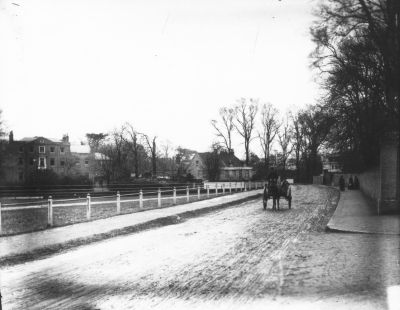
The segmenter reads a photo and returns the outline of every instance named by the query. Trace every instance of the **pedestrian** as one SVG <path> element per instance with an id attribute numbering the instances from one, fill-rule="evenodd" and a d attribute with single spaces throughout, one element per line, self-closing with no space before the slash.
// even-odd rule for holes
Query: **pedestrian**
<path id="1" fill-rule="evenodd" d="M 359 189 L 359 185 L 360 187 L 359 182 L 359 181 L 357 176 L 355 176 L 354 179 L 354 187 L 355 189 Z"/>
<path id="2" fill-rule="evenodd" d="M 341 175 L 339 181 L 339 186 L 341 191 L 344 191 L 345 189 L 345 181 L 343 175 Z"/>
<path id="3" fill-rule="evenodd" d="M 352 176 L 351 175 L 348 181 L 348 189 L 350 190 L 354 189 L 354 185 Z"/>

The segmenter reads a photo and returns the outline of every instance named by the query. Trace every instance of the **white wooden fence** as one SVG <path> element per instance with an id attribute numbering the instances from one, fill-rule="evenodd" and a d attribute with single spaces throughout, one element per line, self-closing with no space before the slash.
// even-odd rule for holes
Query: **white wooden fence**
<path id="1" fill-rule="evenodd" d="M 252 182 L 209 182 L 204 184 L 205 193 L 201 194 L 201 187 L 197 186 L 175 187 L 164 190 L 158 189 L 158 191 L 148 192 L 139 191 L 138 195 L 134 198 L 134 194 L 126 194 L 122 195 L 118 192 L 114 196 L 92 197 L 88 193 L 86 198 L 55 200 L 50 195 L 46 204 L 34 205 L 22 205 L 27 203 L 0 204 L 0 234 L 2 234 L 2 211 L 15 211 L 31 209 L 47 209 L 47 225 L 52 228 L 54 217 L 53 213 L 54 208 L 65 207 L 81 206 L 86 208 L 86 220 L 91 220 L 92 208 L 99 205 L 106 205 L 115 204 L 116 214 L 121 214 L 121 203 L 139 203 L 139 208 L 143 210 L 144 202 L 149 201 L 157 201 L 157 207 L 160 208 L 163 206 L 163 200 L 172 200 L 175 206 L 178 200 L 185 200 L 179 204 L 187 203 L 191 201 L 199 200 L 203 198 L 212 198 L 218 195 L 225 195 L 243 191 L 253 190 L 263 188 L 264 182 Z M 152 197 L 144 198 L 144 194 Z M 104 200 L 97 201 L 102 198 Z"/>

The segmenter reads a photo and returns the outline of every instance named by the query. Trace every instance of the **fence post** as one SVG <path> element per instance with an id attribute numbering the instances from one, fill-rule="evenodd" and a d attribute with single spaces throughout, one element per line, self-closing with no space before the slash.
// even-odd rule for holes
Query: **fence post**
<path id="1" fill-rule="evenodd" d="M 143 194 L 142 190 L 140 190 L 139 195 L 139 208 L 142 209 L 143 207 Z"/>
<path id="2" fill-rule="evenodd" d="M 0 203 L 0 236 L 2 233 L 2 223 L 1 208 L 1 201 Z"/>
<path id="3" fill-rule="evenodd" d="M 121 192 L 117 191 L 117 214 L 120 214 L 120 207 L 121 209 L 120 202 L 120 193 Z"/>
<path id="4" fill-rule="evenodd" d="M 88 192 L 87 197 L 86 213 L 87 220 L 90 220 L 91 216 L 91 197 L 89 193 Z"/>
<path id="5" fill-rule="evenodd" d="M 161 205 L 161 190 L 159 187 L 158 192 L 158 206 L 160 209 Z"/>
<path id="6" fill-rule="evenodd" d="M 190 200 L 189 192 L 189 188 L 187 185 L 186 190 L 187 202 L 191 201 Z"/>
<path id="7" fill-rule="evenodd" d="M 200 196 L 200 186 L 197 186 L 197 194 L 199 201 L 201 197 Z"/>
<path id="8" fill-rule="evenodd" d="M 248 189 L 251 190 L 252 188 L 252 184 L 250 180 L 248 182 Z"/>
<path id="9" fill-rule="evenodd" d="M 207 185 L 207 199 L 209 196 L 209 185 Z"/>
<path id="10" fill-rule="evenodd" d="M 225 183 L 223 183 L 222 186 L 222 193 L 225 194 Z"/>
<path id="11" fill-rule="evenodd" d="M 232 193 L 232 189 L 231 182 L 229 182 L 229 189 L 230 195 Z"/>
<path id="12" fill-rule="evenodd" d="M 49 227 L 53 226 L 53 205 L 52 196 L 49 196 L 48 199 L 48 225 Z"/>
<path id="13" fill-rule="evenodd" d="M 173 203 L 175 206 L 176 202 L 176 187 L 174 187 L 173 190 Z"/>
<path id="14" fill-rule="evenodd" d="M 215 186 L 215 194 L 217 197 L 218 193 L 218 183 L 216 183 Z"/>

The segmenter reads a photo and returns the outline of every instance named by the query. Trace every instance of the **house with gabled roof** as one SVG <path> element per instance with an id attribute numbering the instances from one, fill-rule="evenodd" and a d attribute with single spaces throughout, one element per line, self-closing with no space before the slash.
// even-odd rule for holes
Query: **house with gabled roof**
<path id="1" fill-rule="evenodd" d="M 218 153 L 219 166 L 218 177 L 217 176 L 218 181 L 237 181 L 250 180 L 253 176 L 254 172 L 252 167 L 247 166 L 240 160 L 235 156 L 233 152 L 227 153 L 229 152 L 222 151 Z M 196 179 L 209 180 L 209 172 L 207 166 L 207 160 L 208 156 L 211 156 L 212 152 L 201 152 L 203 153 L 196 152 L 191 159 L 186 168 L 186 172 L 189 173 Z"/>

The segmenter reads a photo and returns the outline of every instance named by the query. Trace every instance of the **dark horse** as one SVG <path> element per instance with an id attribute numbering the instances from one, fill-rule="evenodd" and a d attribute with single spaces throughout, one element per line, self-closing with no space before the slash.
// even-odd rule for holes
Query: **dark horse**
<path id="1" fill-rule="evenodd" d="M 291 202 L 292 198 L 291 194 L 291 190 L 289 182 L 285 179 L 282 183 L 276 180 L 272 180 L 268 181 L 264 187 L 263 202 L 263 206 L 266 210 L 268 199 L 272 197 L 273 203 L 272 210 L 279 210 L 279 201 L 281 197 L 286 199 L 288 202 L 289 210 L 291 207 Z"/>

